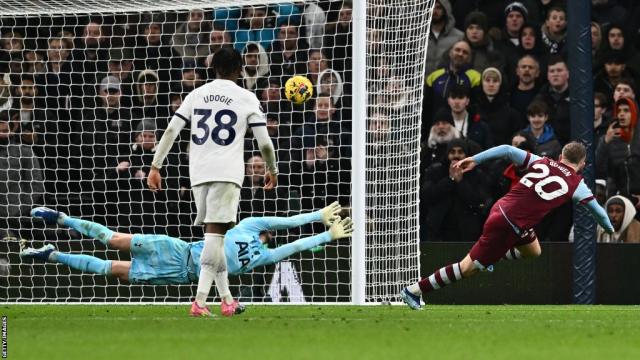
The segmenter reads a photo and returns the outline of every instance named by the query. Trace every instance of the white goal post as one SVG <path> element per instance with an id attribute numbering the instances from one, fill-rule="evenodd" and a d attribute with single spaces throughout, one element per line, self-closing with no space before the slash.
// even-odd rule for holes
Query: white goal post
<path id="1" fill-rule="evenodd" d="M 20 259 L 20 239 L 35 248 L 51 243 L 61 252 L 87 255 L 111 261 L 130 261 L 129 253 L 108 247 L 78 230 L 49 225 L 29 216 L 31 207 L 47 206 L 85 220 L 94 221 L 119 232 L 169 235 L 191 243 L 202 239 L 202 228 L 192 225 L 195 211 L 188 182 L 187 152 L 192 136 L 186 131 L 169 155 L 163 173 L 166 183 L 164 191 L 155 195 L 146 188 L 146 178 L 156 143 L 178 105 L 190 90 L 214 78 L 210 54 L 221 46 L 233 46 L 243 55 L 243 74 L 240 85 L 256 93 L 265 112 L 279 162 L 279 185 L 275 192 L 264 192 L 259 185 L 265 166 L 249 133 L 245 141 L 246 178 L 241 193 L 239 220 L 252 216 L 289 216 L 318 209 L 338 199 L 355 223 L 354 237 L 295 254 L 281 263 L 256 269 L 252 273 L 230 277 L 232 294 L 245 302 L 371 304 L 397 302 L 400 289 L 419 278 L 419 163 L 424 71 L 431 14 L 435 0 L 317 0 L 297 1 L 223 0 L 35 1 L 0 0 L 0 243 L 0 303 L 188 303 L 195 294 L 195 284 L 167 285 L 130 284 L 99 274 L 79 271 L 63 264 L 45 264 Z M 314 85 L 314 97 L 302 106 L 293 104 L 284 99 L 283 83 L 293 75 L 306 75 Z M 326 230 L 316 224 L 277 233 L 268 246 L 273 248 Z"/>

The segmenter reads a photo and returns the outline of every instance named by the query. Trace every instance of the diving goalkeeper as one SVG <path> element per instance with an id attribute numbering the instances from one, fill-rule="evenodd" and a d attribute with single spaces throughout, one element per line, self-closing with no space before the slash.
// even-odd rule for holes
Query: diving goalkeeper
<path id="1" fill-rule="evenodd" d="M 140 234 L 131 234 L 115 232 L 100 224 L 68 216 L 61 212 L 44 207 L 38 207 L 31 210 L 32 217 L 42 218 L 47 224 L 56 224 L 72 228 L 86 236 L 99 241 L 112 249 L 130 252 L 132 261 L 105 260 L 89 255 L 65 253 L 58 251 L 51 243 L 37 249 L 29 247 L 23 249 L 19 256 L 46 262 L 61 263 L 79 271 L 115 277 L 136 284 L 166 285 L 171 284 L 189 284 L 198 280 L 199 268 L 199 260 L 203 247 L 203 241 L 189 243 L 166 235 Z M 240 274 L 249 272 L 257 267 L 276 263 L 292 255 L 338 239 L 349 237 L 353 231 L 353 224 L 350 218 L 341 219 L 338 214 L 343 209 L 337 201 L 319 211 L 288 217 L 250 217 L 241 221 L 225 235 L 224 248 L 229 274 Z M 322 233 L 271 249 L 262 246 L 271 240 L 271 231 L 298 227 L 313 222 L 321 222 L 331 227 Z"/>

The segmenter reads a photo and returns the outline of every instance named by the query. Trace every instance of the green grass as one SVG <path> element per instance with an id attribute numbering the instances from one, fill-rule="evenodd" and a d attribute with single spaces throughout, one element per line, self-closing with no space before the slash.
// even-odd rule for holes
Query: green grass
<path id="1" fill-rule="evenodd" d="M 236 359 L 241 360 L 284 359 L 511 359 L 581 359 L 640 359 L 640 306 L 430 306 L 423 312 L 411 311 L 404 307 L 376 306 L 365 307 L 343 306 L 248 306 L 247 312 L 235 318 L 190 318 L 186 315 L 188 306 L 84 306 L 46 305 L 38 306 L 2 305 L 1 313 L 8 316 L 8 359 L 107 359 L 111 360 L 174 359 Z"/>

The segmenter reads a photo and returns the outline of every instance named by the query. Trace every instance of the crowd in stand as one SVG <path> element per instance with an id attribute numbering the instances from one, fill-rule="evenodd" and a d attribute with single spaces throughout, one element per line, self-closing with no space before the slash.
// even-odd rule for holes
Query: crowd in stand
<path id="1" fill-rule="evenodd" d="M 534 1 L 460 1 L 436 0 L 429 37 L 423 119 L 421 166 L 421 219 L 422 241 L 473 241 L 477 239 L 490 206 L 521 178 L 520 170 L 501 160 L 464 174 L 451 166 L 455 161 L 495 145 L 509 144 L 556 160 L 564 144 L 571 140 L 569 77 L 571 71 L 567 65 L 567 12 L 565 2 L 548 0 Z M 636 84 L 640 79 L 638 52 L 640 45 L 636 40 L 640 26 L 640 5 L 631 1 L 593 0 L 592 7 L 591 39 L 594 88 L 595 172 L 601 204 L 605 206 L 617 231 L 612 237 L 599 232 L 597 240 L 607 242 L 640 242 L 640 224 L 637 210 L 640 206 L 640 141 Z M 573 221 L 571 204 L 567 204 L 548 215 L 535 232 L 541 240 L 564 241 L 570 238 Z"/>
<path id="2" fill-rule="evenodd" d="M 185 238 L 194 237 L 191 217 L 193 206 L 189 189 L 187 149 L 191 138 L 187 128 L 162 169 L 166 190 L 155 194 L 146 189 L 146 179 L 158 140 L 186 94 L 207 81 L 213 80 L 215 72 L 210 66 L 213 52 L 222 47 L 235 47 L 243 56 L 243 71 L 239 85 L 255 93 L 262 105 L 279 160 L 280 174 L 278 190 L 265 193 L 262 188 L 264 163 L 250 134 L 245 138 L 246 180 L 243 189 L 240 216 L 265 215 L 288 215 L 293 211 L 318 209 L 335 200 L 349 205 L 351 133 L 349 104 L 350 90 L 344 79 L 350 79 L 351 5 L 349 1 L 319 1 L 311 3 L 293 3 L 265 6 L 251 6 L 131 15 L 73 16 L 51 19 L 51 27 L 32 24 L 33 19 L 5 19 L 0 28 L 0 125 L 3 157 L 0 217 L 4 222 L 0 227 L 14 235 L 34 237 L 28 210 L 35 204 L 45 204 L 79 216 L 89 217 L 124 231 L 167 233 Z M 313 100 L 303 105 L 295 105 L 285 99 L 282 91 L 285 81 L 295 75 L 305 75 L 313 82 L 316 90 Z"/>
<path id="3" fill-rule="evenodd" d="M 193 236 L 191 222 L 192 204 L 188 181 L 186 152 L 190 139 L 187 128 L 162 170 L 167 190 L 156 194 L 146 190 L 145 181 L 158 138 L 187 93 L 212 78 L 211 55 L 222 46 L 235 47 L 244 58 L 241 86 L 255 93 L 261 102 L 279 161 L 279 187 L 274 193 L 261 190 L 264 163 L 250 135 L 246 140 L 246 180 L 242 190 L 240 216 L 287 214 L 292 211 L 317 209 L 335 200 L 349 206 L 351 166 L 351 1 L 320 0 L 273 5 L 220 8 L 215 10 L 51 19 L 52 26 L 34 25 L 28 17 L 0 27 L 0 155 L 2 161 L 0 215 L 2 229 L 31 229 L 27 212 L 33 204 L 45 204 L 128 231 L 161 232 L 185 238 Z M 566 35 L 567 15 L 564 2 L 551 0 L 493 1 L 462 1 L 436 0 L 430 26 L 422 118 L 420 183 L 421 241 L 476 241 L 490 206 L 520 179 L 520 171 L 502 160 L 464 174 L 451 167 L 452 162 L 498 144 L 509 144 L 556 159 L 562 146 L 571 139 Z M 595 117 L 596 174 L 610 216 L 619 216 L 619 233 L 600 240 L 611 242 L 640 242 L 640 224 L 634 218 L 640 203 L 640 142 L 637 121 L 636 83 L 640 80 L 640 47 L 635 40 L 640 24 L 640 5 L 633 1 L 593 0 L 592 44 Z M 392 95 L 376 98 L 368 125 L 370 155 L 389 150 L 382 145 L 395 132 L 386 115 L 406 105 L 402 80 L 393 76 L 388 56 L 372 56 L 376 72 L 367 86 Z M 572 207 L 557 208 L 537 230 L 540 240 L 567 241 L 572 223 Z M 305 74 L 316 87 L 313 100 L 299 106 L 285 100 L 282 89 L 287 78 Z M 373 55 L 380 51 L 379 31 L 373 28 L 367 32 L 369 51 Z M 385 156 L 375 159 L 384 168 Z"/>

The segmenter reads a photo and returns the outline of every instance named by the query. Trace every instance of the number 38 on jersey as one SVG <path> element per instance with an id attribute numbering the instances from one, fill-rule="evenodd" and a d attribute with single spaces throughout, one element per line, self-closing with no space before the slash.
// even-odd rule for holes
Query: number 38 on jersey
<path id="1" fill-rule="evenodd" d="M 238 118 L 236 113 L 229 109 L 218 110 L 214 115 L 212 109 L 201 109 L 197 108 L 193 110 L 195 115 L 200 117 L 196 124 L 198 132 L 195 128 L 190 139 L 197 145 L 202 145 L 210 140 L 219 145 L 226 146 L 232 143 L 236 137 L 236 133 L 233 127 L 237 122 Z M 213 114 L 213 127 L 209 126 L 208 121 Z"/>

